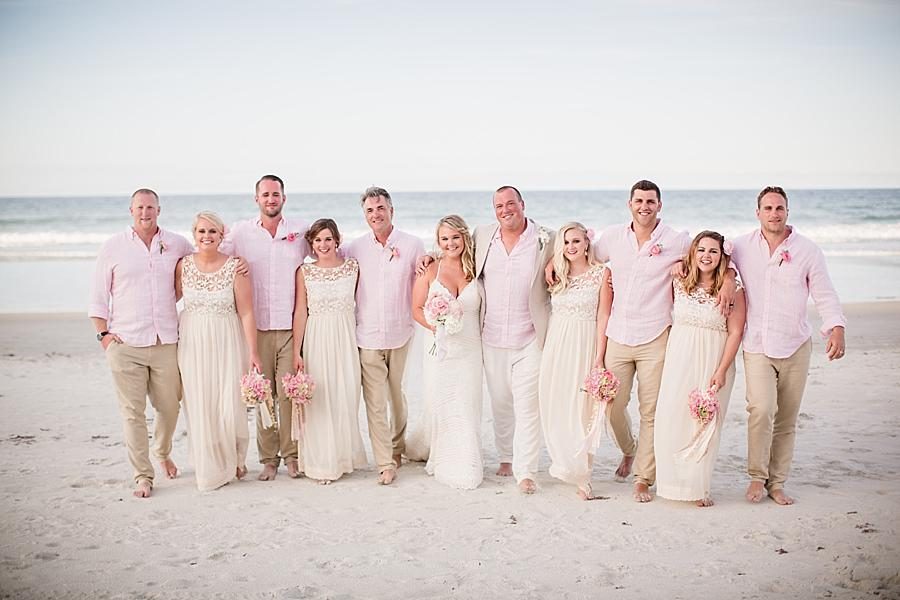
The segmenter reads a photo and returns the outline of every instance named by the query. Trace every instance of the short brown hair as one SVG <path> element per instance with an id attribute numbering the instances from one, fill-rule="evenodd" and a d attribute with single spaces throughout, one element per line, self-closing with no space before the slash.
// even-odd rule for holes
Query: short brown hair
<path id="1" fill-rule="evenodd" d="M 340 246 L 341 236 L 335 221 L 329 218 L 323 218 L 317 220 L 310 226 L 305 235 L 307 242 L 311 245 L 316 237 L 324 230 L 328 229 L 334 236 L 336 245 Z"/>
<path id="2" fill-rule="evenodd" d="M 775 193 L 782 196 L 785 201 L 785 208 L 788 204 L 788 199 L 786 193 L 782 187 L 776 186 L 767 186 L 758 194 L 757 203 L 758 210 L 761 205 L 761 201 L 762 197 L 769 193 Z"/>
<path id="3" fill-rule="evenodd" d="M 261 183 L 266 180 L 275 182 L 279 183 L 281 190 L 282 194 L 284 194 L 284 183 L 282 179 L 276 175 L 272 174 L 268 174 L 263 176 L 256 182 L 255 187 L 255 192 L 258 193 L 258 188 Z"/>
<path id="4" fill-rule="evenodd" d="M 383 188 L 375 186 L 371 186 L 363 192 L 360 198 L 361 207 L 365 205 L 365 201 L 369 198 L 383 197 L 391 208 L 392 206 L 392 200 L 390 194 Z"/>
<path id="5" fill-rule="evenodd" d="M 518 189 L 513 186 L 509 185 L 504 185 L 495 190 L 495 194 L 497 194 L 507 190 L 512 190 L 516 195 L 519 202 L 524 202 L 522 195 Z"/>
<path id="6" fill-rule="evenodd" d="M 148 188 L 140 188 L 135 191 L 131 196 L 132 201 L 138 194 L 149 194 L 153 195 L 159 204 L 159 197 L 157 193 L 153 190 Z"/>
<path id="7" fill-rule="evenodd" d="M 651 181 L 647 180 L 640 180 L 634 184 L 631 188 L 630 192 L 629 199 L 633 198 L 634 193 L 636 190 L 647 191 L 655 191 L 657 195 L 657 199 L 661 201 L 661 193 L 660 189 L 656 184 Z"/>

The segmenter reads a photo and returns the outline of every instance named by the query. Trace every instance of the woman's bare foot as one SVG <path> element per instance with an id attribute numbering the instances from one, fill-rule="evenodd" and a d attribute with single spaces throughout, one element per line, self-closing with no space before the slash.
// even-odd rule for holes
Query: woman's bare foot
<path id="1" fill-rule="evenodd" d="M 781 505 L 791 505 L 794 503 L 794 499 L 786 494 L 783 489 L 774 489 L 769 492 L 770 498 L 778 504 Z"/>
<path id="2" fill-rule="evenodd" d="M 258 481 L 270 481 L 276 479 L 277 469 L 277 465 L 270 463 L 265 464 L 263 469 L 258 476 Z"/>
<path id="3" fill-rule="evenodd" d="M 714 503 L 711 497 L 707 497 L 696 501 L 696 506 L 701 507 L 709 507 L 714 505 Z"/>
<path id="4" fill-rule="evenodd" d="M 387 468 L 380 473 L 378 480 L 379 485 L 390 485 L 396 478 L 396 470 L 392 468 Z"/>
<path id="5" fill-rule="evenodd" d="M 318 481 L 319 485 L 330 485 L 332 482 L 332 480 L 323 479 Z"/>
<path id="6" fill-rule="evenodd" d="M 747 500 L 753 503 L 759 503 L 766 494 L 764 483 L 760 481 L 751 481 L 745 493 Z"/>
<path id="7" fill-rule="evenodd" d="M 631 468 L 634 460 L 634 456 L 623 456 L 615 473 L 615 481 L 621 483 L 626 481 L 631 472 Z"/>
<path id="8" fill-rule="evenodd" d="M 521 492 L 525 494 L 534 494 L 536 490 L 536 486 L 534 481 L 529 478 L 525 478 L 520 481 L 518 485 Z"/>
<path id="9" fill-rule="evenodd" d="M 633 497 L 636 502 L 643 503 L 649 502 L 653 499 L 649 491 L 649 487 L 646 483 L 640 482 L 635 482 L 633 492 Z"/>
<path id="10" fill-rule="evenodd" d="M 586 501 L 592 500 L 596 499 L 592 491 L 592 487 L 589 483 L 585 485 L 577 487 L 577 494 L 580 499 Z"/>
<path id="11" fill-rule="evenodd" d="M 135 488 L 133 492 L 134 497 L 141 498 L 150 498 L 152 491 L 152 484 L 147 479 L 143 479 L 138 481 Z"/>
<path id="12" fill-rule="evenodd" d="M 496 475 L 504 477 L 512 476 L 512 467 L 511 463 L 507 462 L 501 462 L 497 471 L 496 470 Z"/>
<path id="13" fill-rule="evenodd" d="M 301 473 L 299 467 L 299 461 L 295 459 L 286 461 L 286 466 L 289 477 L 296 479 L 301 477 Z"/>
<path id="14" fill-rule="evenodd" d="M 240 466 L 236 468 L 236 479 L 240 480 L 247 475 L 248 471 L 247 467 L 245 466 Z"/>
<path id="15" fill-rule="evenodd" d="M 177 467 L 171 459 L 168 458 L 159 462 L 164 471 L 168 479 L 174 479 L 177 477 L 178 471 Z"/>

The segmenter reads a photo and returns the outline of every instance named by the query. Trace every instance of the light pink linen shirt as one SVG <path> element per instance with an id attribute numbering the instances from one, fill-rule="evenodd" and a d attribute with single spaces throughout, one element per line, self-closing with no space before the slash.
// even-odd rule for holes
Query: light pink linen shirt
<path id="1" fill-rule="evenodd" d="M 100 249 L 97 260 L 88 313 L 90 317 L 106 319 L 108 330 L 121 338 L 125 344 L 135 347 L 155 346 L 157 339 L 165 345 L 178 342 L 178 324 L 175 293 L 175 267 L 179 259 L 193 252 L 192 244 L 181 235 L 159 228 L 148 248 L 131 226 L 125 231 L 110 238 Z"/>
<path id="2" fill-rule="evenodd" d="M 282 216 L 274 237 L 264 228 L 259 217 L 236 223 L 227 231 L 226 238 L 220 247 L 220 251 L 231 256 L 240 256 L 248 263 L 253 287 L 253 299 L 254 313 L 257 329 L 262 331 L 291 329 L 295 298 L 295 272 L 309 253 L 309 246 L 304 237 L 309 227 L 304 221 Z"/>
<path id="3" fill-rule="evenodd" d="M 413 323 L 411 307 L 412 288 L 415 280 L 415 264 L 418 257 L 424 256 L 424 245 L 421 239 L 394 228 L 383 247 L 371 232 L 358 238 L 343 247 L 343 255 L 357 259 L 359 266 L 359 276 L 356 297 L 357 341 L 359 348 L 384 350 L 400 348 L 409 340 L 413 332 Z"/>
<path id="4" fill-rule="evenodd" d="M 687 232 L 679 232 L 660 222 L 654 230 L 649 241 L 639 248 L 631 223 L 611 226 L 605 229 L 594 246 L 596 257 L 602 262 L 608 262 L 612 273 L 614 296 L 607 332 L 609 338 L 622 345 L 637 346 L 655 340 L 672 322 L 671 315 L 673 304 L 671 268 L 689 251 L 691 239 Z"/>
<path id="5" fill-rule="evenodd" d="M 746 352 L 764 354 L 771 358 L 788 358 L 811 337 L 811 328 L 807 316 L 807 303 L 811 295 L 822 321 L 821 334 L 827 338 L 834 326 L 847 326 L 839 299 L 828 274 L 824 254 L 814 242 L 796 232 L 795 228 L 789 226 L 790 234 L 770 256 L 768 244 L 760 229 L 735 239 L 731 259 L 739 271 L 744 284 L 747 301 L 747 316 L 743 347 Z M 782 251 L 787 251 L 788 257 L 782 258 Z"/>
<path id="6" fill-rule="evenodd" d="M 536 334 L 529 306 L 530 291 L 535 277 L 538 238 L 537 233 L 538 229 L 532 221 L 526 219 L 526 228 L 511 251 L 507 252 L 502 240 L 499 225 L 494 233 L 482 272 L 485 302 L 485 313 L 482 335 L 483 343 L 492 347 L 508 349 L 521 349 L 535 339 Z"/>

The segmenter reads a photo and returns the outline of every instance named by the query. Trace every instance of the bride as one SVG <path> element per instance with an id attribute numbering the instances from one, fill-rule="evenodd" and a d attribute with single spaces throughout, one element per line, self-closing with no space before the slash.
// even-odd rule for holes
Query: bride
<path id="1" fill-rule="evenodd" d="M 442 483 L 454 488 L 473 489 L 482 483 L 483 469 L 481 445 L 482 367 L 480 324 L 481 299 L 474 278 L 474 246 L 467 224 L 458 215 L 449 215 L 440 220 L 437 227 L 437 243 L 442 256 L 429 266 L 425 275 L 416 280 L 412 300 L 414 318 L 421 325 L 435 334 L 434 344 L 425 342 L 424 373 L 425 404 L 431 408 L 425 414 L 425 430 L 430 429 L 430 451 L 425 471 Z M 436 325 L 426 320 L 425 305 L 432 296 L 442 296 L 450 302 L 459 302 L 463 312 L 461 330 L 454 333 L 437 331 L 444 325 Z"/>

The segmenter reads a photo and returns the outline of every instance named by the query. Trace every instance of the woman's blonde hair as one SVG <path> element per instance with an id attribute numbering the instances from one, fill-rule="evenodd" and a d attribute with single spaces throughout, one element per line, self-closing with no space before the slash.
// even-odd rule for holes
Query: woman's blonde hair
<path id="1" fill-rule="evenodd" d="M 724 283 L 729 266 L 730 257 L 725 250 L 725 237 L 718 232 L 707 230 L 701 232 L 695 236 L 686 255 L 682 259 L 686 276 L 680 280 L 687 295 L 691 293 L 699 286 L 700 272 L 696 256 L 697 249 L 701 240 L 705 238 L 713 239 L 718 243 L 721 256 L 720 261 L 713 275 L 713 282 L 708 294 L 716 296 Z"/>
<path id="2" fill-rule="evenodd" d="M 192 227 L 192 232 L 195 232 L 200 220 L 206 220 L 213 224 L 224 238 L 225 232 L 225 226 L 223 221 L 216 213 L 209 211 L 201 211 L 195 216 Z"/>
<path id="3" fill-rule="evenodd" d="M 565 235 L 572 229 L 580 231 L 584 238 L 585 242 L 585 248 L 588 264 L 592 266 L 598 264 L 591 249 L 591 241 L 588 235 L 588 231 L 583 224 L 576 222 L 569 222 L 562 226 L 555 237 L 552 261 L 557 280 L 554 284 L 549 287 L 550 294 L 555 294 L 563 291 L 569 286 L 569 276 L 568 276 L 570 265 L 568 260 L 564 257 L 565 241 Z"/>
<path id="4" fill-rule="evenodd" d="M 467 281 L 472 281 L 475 277 L 475 268 L 474 245 L 468 226 L 462 217 L 458 215 L 452 214 L 440 219 L 435 230 L 436 241 L 439 248 L 439 232 L 441 227 L 444 226 L 451 228 L 461 234 L 463 242 L 463 250 L 461 256 L 463 271 Z"/>

